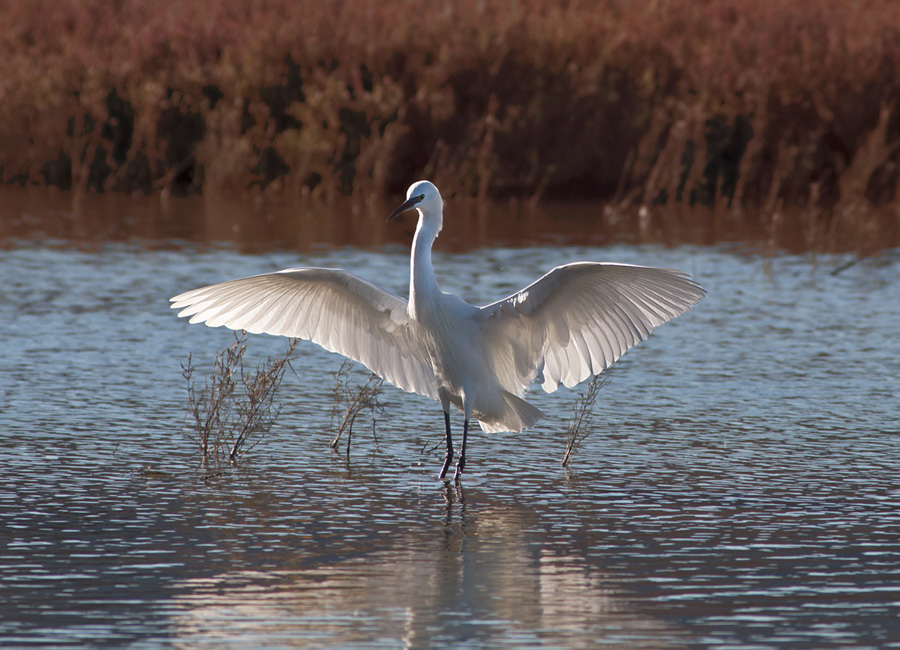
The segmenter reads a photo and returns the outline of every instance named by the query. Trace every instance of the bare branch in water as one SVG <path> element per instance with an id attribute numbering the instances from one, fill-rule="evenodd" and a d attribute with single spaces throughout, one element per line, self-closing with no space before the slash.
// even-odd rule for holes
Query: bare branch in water
<path id="1" fill-rule="evenodd" d="M 248 338 L 247 332 L 235 333 L 235 342 L 230 346 L 217 352 L 212 372 L 206 380 L 202 388 L 198 389 L 192 377 L 195 371 L 190 354 L 186 365 L 182 364 L 182 373 L 187 384 L 189 411 L 193 419 L 193 426 L 204 465 L 211 460 L 216 464 L 225 459 L 232 464 L 236 464 L 240 456 L 252 449 L 273 426 L 282 407 L 275 404 L 275 396 L 299 339 L 292 339 L 284 354 L 276 358 L 269 358 L 252 369 L 246 367 L 244 361 Z"/>
<path id="2" fill-rule="evenodd" d="M 376 431 L 377 415 L 384 413 L 384 406 L 379 400 L 383 387 L 384 380 L 372 373 L 364 384 L 350 385 L 350 373 L 354 363 L 346 359 L 335 375 L 336 383 L 332 393 L 333 397 L 332 418 L 332 431 L 335 431 L 335 421 L 340 418 L 340 423 L 336 429 L 336 434 L 331 443 L 331 448 L 336 449 L 342 436 L 346 433 L 346 455 L 349 456 L 353 424 L 361 412 L 370 411 L 372 418 L 372 432 L 377 446 L 378 441 Z"/>
<path id="3" fill-rule="evenodd" d="M 567 467 L 569 462 L 574 456 L 580 444 L 590 434 L 592 412 L 600 390 L 608 381 L 608 377 L 602 377 L 598 374 L 593 377 L 586 390 L 576 400 L 573 407 L 573 417 L 569 424 L 567 432 L 567 443 L 561 462 L 562 467 Z"/>

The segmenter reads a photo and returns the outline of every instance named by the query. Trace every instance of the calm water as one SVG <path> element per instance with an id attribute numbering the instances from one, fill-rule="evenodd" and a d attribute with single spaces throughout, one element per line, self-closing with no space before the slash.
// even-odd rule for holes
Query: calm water
<path id="1" fill-rule="evenodd" d="M 533 395 L 532 401 L 553 416 L 527 435 L 472 436 L 466 476 L 459 491 L 437 481 L 443 423 L 438 404 L 388 388 L 375 442 L 367 419 L 355 432 L 349 460 L 329 450 L 331 390 L 340 359 L 306 343 L 281 389 L 282 413 L 275 428 L 238 467 L 207 478 L 185 424 L 186 396 L 179 366 L 191 352 L 204 373 L 216 350 L 232 342 L 231 333 L 180 322 L 168 308 L 167 297 L 200 284 L 297 265 L 344 266 L 402 293 L 408 265 L 403 246 L 298 254 L 243 255 L 231 249 L 167 250 L 128 244 L 100 245 L 86 253 L 44 241 L 17 243 L 0 253 L 0 429 L 0 647 L 357 648 L 900 648 L 900 462 L 897 379 L 900 374 L 900 251 L 889 251 L 832 275 L 849 257 L 758 256 L 738 247 L 487 248 L 460 254 L 438 252 L 434 258 L 443 287 L 478 303 L 499 298 L 563 261 L 590 259 L 675 267 L 691 273 L 710 291 L 706 300 L 629 353 L 611 370 L 593 417 L 593 430 L 568 469 L 561 468 L 566 425 L 579 390 Z M 285 340 L 255 336 L 250 351 L 262 357 L 283 351 Z"/>

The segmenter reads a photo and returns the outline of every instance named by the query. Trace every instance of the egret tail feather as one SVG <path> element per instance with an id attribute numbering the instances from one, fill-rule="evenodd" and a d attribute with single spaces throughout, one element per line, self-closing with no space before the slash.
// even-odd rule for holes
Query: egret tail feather
<path id="1" fill-rule="evenodd" d="M 539 409 L 513 394 L 504 390 L 502 395 L 506 408 L 500 415 L 489 419 L 481 419 L 476 412 L 482 430 L 487 433 L 506 432 L 518 433 L 525 429 L 533 428 L 539 420 L 546 418 L 546 414 Z"/>

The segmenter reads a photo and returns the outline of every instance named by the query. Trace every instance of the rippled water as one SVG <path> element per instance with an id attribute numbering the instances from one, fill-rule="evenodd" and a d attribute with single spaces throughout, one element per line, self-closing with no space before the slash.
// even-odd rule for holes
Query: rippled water
<path id="1" fill-rule="evenodd" d="M 210 647 L 770 648 L 900 647 L 900 465 L 897 379 L 900 374 L 900 252 L 890 251 L 833 274 L 849 257 L 764 257 L 732 247 L 493 248 L 434 257 L 443 287 L 478 303 L 498 298 L 565 260 L 591 259 L 676 267 L 693 274 L 710 292 L 705 301 L 630 352 L 610 372 L 592 420 L 594 429 L 567 470 L 560 467 L 567 421 L 579 390 L 533 395 L 531 401 L 553 416 L 527 435 L 473 435 L 465 478 L 459 490 L 437 481 L 443 421 L 438 404 L 388 388 L 375 442 L 368 420 L 354 434 L 349 460 L 329 449 L 332 376 L 341 360 L 307 343 L 282 387 L 279 423 L 236 469 L 208 476 L 185 429 L 186 397 L 180 366 L 190 352 L 201 366 L 233 340 L 229 332 L 188 325 L 168 310 L 167 297 L 201 284 L 296 265 L 344 266 L 400 292 L 407 281 L 406 251 L 396 248 L 250 256 L 228 250 L 155 250 L 121 244 L 81 253 L 43 242 L 22 244 L 0 254 L 0 321 L 4 326 L 0 362 L 0 646 Z M 255 336 L 250 348 L 258 357 L 281 352 L 286 341 Z"/>

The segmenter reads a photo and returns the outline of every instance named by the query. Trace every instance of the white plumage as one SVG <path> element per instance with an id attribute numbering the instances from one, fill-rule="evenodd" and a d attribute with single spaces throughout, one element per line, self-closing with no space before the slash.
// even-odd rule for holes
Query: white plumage
<path id="1" fill-rule="evenodd" d="M 431 247 L 441 228 L 443 203 L 436 186 L 424 180 L 410 186 L 406 200 L 389 218 L 416 207 L 419 218 L 412 249 L 409 302 L 344 270 L 313 268 L 291 269 L 216 284 L 183 293 L 171 299 L 180 317 L 191 316 L 190 322 L 306 339 L 361 363 L 396 387 L 441 401 L 445 416 L 447 455 L 440 474 L 443 478 L 453 458 L 448 406 L 453 403 L 464 411 L 463 441 L 456 476 L 463 472 L 468 421 L 474 416 L 485 431 L 518 431 L 533 426 L 544 414 L 522 399 L 527 388 L 536 378 L 546 392 L 553 392 L 562 384 L 569 388 L 609 367 L 629 348 L 646 339 L 655 327 L 689 310 L 706 292 L 679 271 L 630 265 L 578 262 L 557 267 L 521 291 L 485 307 L 475 307 L 438 288 L 431 262 Z"/>

